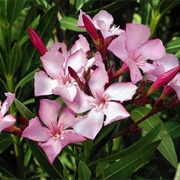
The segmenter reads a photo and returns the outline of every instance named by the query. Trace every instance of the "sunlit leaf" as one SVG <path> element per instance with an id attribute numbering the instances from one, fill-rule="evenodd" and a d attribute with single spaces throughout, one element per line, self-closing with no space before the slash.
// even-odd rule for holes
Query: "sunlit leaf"
<path id="1" fill-rule="evenodd" d="M 60 22 L 61 28 L 63 28 L 74 31 L 79 32 L 85 32 L 85 29 L 83 28 L 78 28 L 78 26 L 77 19 L 76 19 L 72 17 L 64 17 Z"/>

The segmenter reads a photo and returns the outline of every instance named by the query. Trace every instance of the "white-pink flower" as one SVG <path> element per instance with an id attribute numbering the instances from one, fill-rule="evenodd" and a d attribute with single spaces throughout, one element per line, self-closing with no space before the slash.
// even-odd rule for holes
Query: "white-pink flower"
<path id="1" fill-rule="evenodd" d="M 7 97 L 5 101 L 4 101 L 2 105 L 0 100 L 0 134 L 1 132 L 1 131 L 7 128 L 8 128 L 14 124 L 16 120 L 13 116 L 9 114 L 7 116 L 6 114 L 8 111 L 10 106 L 13 102 L 15 98 L 15 94 L 11 93 L 5 93 L 6 97 Z"/>
<path id="2" fill-rule="evenodd" d="M 81 35 L 74 45 L 71 50 L 71 54 L 69 55 L 67 51 L 64 43 L 56 43 L 52 45 L 51 50 L 45 53 L 41 58 L 43 65 L 45 71 L 41 71 L 36 73 L 35 76 L 35 96 L 47 95 L 54 94 L 59 95 L 64 99 L 71 102 L 73 101 L 76 95 L 77 91 L 77 84 L 70 74 L 69 75 L 68 67 L 70 67 L 75 71 L 81 75 L 81 72 L 82 74 L 87 63 L 86 53 L 89 49 L 88 44 L 85 38 Z"/>
<path id="3" fill-rule="evenodd" d="M 130 71 L 130 74 L 131 80 L 134 84 L 141 80 L 143 78 L 139 68 L 143 70 L 143 72 L 147 72 L 148 71 L 154 67 L 153 65 L 147 62 L 147 60 L 156 60 L 162 58 L 165 54 L 165 49 L 163 45 L 161 40 L 159 39 L 148 40 L 150 36 L 150 30 L 147 26 L 140 24 L 136 24 L 128 23 L 130 24 L 126 24 L 126 29 L 124 33 L 122 33 L 109 44 L 108 50 L 109 50 L 124 62 L 128 67 Z"/>
<path id="4" fill-rule="evenodd" d="M 39 116 L 42 122 L 45 126 L 42 125 L 38 117 L 36 117 L 30 120 L 29 123 L 28 127 L 23 131 L 22 136 L 38 142 L 38 145 L 43 149 L 49 160 L 51 164 L 52 164 L 59 153 L 61 152 L 62 148 L 69 144 L 75 143 L 82 142 L 86 140 L 83 136 L 79 134 L 72 129 L 69 128 L 73 126 L 75 115 L 70 109 L 66 108 L 63 109 L 58 119 L 58 113 L 61 107 L 60 101 L 44 99 L 40 101 L 39 114 Z"/>
<path id="5" fill-rule="evenodd" d="M 80 13 L 78 20 L 78 27 L 82 27 L 82 28 L 84 27 L 84 23 L 82 17 L 83 14 L 87 16 L 85 17 L 88 17 L 94 25 L 96 29 L 100 30 L 104 38 L 105 39 L 110 36 L 117 35 L 121 34 L 124 30 L 120 29 L 121 28 L 114 26 L 116 25 L 113 25 L 114 20 L 111 14 L 110 15 L 107 11 L 103 10 L 102 10 L 98 13 L 91 19 L 86 13 L 81 10 Z"/>

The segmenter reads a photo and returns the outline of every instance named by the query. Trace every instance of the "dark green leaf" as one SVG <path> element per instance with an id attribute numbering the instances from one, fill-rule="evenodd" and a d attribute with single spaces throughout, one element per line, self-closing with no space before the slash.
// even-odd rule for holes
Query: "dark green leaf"
<path id="1" fill-rule="evenodd" d="M 171 119 L 166 122 L 164 123 L 166 124 L 164 124 L 167 129 L 169 134 L 172 138 L 173 139 L 178 138 L 176 137 L 180 137 L 180 121 L 179 123 L 180 118 L 179 115 L 178 117 Z"/>
<path id="2" fill-rule="evenodd" d="M 166 52 L 169 53 L 174 53 L 179 51 L 180 53 L 180 37 L 177 38 L 167 43 L 165 47 L 166 47 Z"/>
<path id="3" fill-rule="evenodd" d="M 152 155 L 158 146 L 160 142 L 161 141 L 156 141 L 144 147 L 138 149 L 134 149 L 134 152 L 130 154 L 127 156 L 123 157 L 119 160 L 113 164 L 108 167 L 108 168 L 104 170 L 104 180 L 109 179 L 119 179 L 117 178 L 125 179 L 127 178 L 134 173 L 135 169 L 136 170 L 144 164 Z"/>
<path id="4" fill-rule="evenodd" d="M 13 139 L 12 138 L 9 134 L 1 133 L 0 138 L 0 153 L 1 153 L 5 150 L 13 143 Z"/>
<path id="5" fill-rule="evenodd" d="M 149 25 L 151 18 L 151 12 L 152 14 L 151 6 L 149 2 L 149 0 L 144 0 L 142 1 L 141 2 L 141 20 L 142 24 Z"/>
<path id="6" fill-rule="evenodd" d="M 80 161 L 78 164 L 78 179 L 81 180 L 90 180 L 91 176 L 91 172 L 88 167 L 84 162 Z"/>
<path id="7" fill-rule="evenodd" d="M 9 0 L 5 1 L 7 2 L 7 19 L 10 24 L 11 24 L 17 19 L 20 14 L 24 4 L 24 1 L 22 0 Z"/>
<path id="8" fill-rule="evenodd" d="M 153 129 L 149 131 L 151 132 L 149 132 L 137 142 L 132 145 L 129 147 L 123 150 L 108 157 L 100 159 L 101 160 L 97 160 L 93 162 L 91 163 L 94 164 L 102 162 L 107 162 L 116 161 L 116 160 L 128 155 L 134 152 L 134 150 L 139 149 L 141 147 L 147 146 L 149 144 L 156 138 L 160 131 L 162 127 L 162 123 L 159 123 L 159 124 L 152 128 Z"/>
<path id="9" fill-rule="evenodd" d="M 159 146 L 158 145 L 158 149 L 163 156 L 168 160 L 170 164 L 176 168 L 177 166 L 177 156 L 173 142 L 167 130 L 164 125 L 163 126 L 159 134 L 156 139 L 157 140 L 161 140 L 161 142 Z M 140 122 L 139 127 L 143 128 L 144 132 L 148 132 L 155 126 L 160 123 L 162 123 L 161 119 L 157 116 L 159 115 L 153 115 L 141 123 Z M 131 114 L 131 118 L 136 122 L 142 118 L 143 117 L 147 115 L 150 110 L 151 109 L 149 109 L 145 107 L 140 107 L 142 108 L 137 108 L 132 111 Z"/>

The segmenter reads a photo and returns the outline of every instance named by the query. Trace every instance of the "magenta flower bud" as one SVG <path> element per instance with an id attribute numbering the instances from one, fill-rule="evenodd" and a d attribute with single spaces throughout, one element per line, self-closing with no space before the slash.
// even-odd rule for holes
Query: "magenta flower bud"
<path id="1" fill-rule="evenodd" d="M 32 43 L 37 50 L 43 55 L 47 52 L 47 50 L 42 40 L 36 32 L 30 27 L 29 26 L 28 30 L 30 37 Z"/>
<path id="2" fill-rule="evenodd" d="M 176 75 L 179 71 L 180 70 L 180 66 L 178 66 L 164 73 L 160 76 L 158 78 L 151 86 L 147 92 L 147 96 L 153 93 L 158 90 L 165 85 L 167 85 Z"/>
<path id="3" fill-rule="evenodd" d="M 98 34 L 94 25 L 91 21 L 87 16 L 83 14 L 82 17 L 84 25 L 88 33 L 94 42 L 97 47 L 99 46 L 100 40 Z"/>

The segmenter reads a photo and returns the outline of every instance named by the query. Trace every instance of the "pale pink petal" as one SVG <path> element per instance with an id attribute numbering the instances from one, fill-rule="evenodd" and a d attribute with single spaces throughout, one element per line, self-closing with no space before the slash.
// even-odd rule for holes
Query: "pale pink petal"
<path id="1" fill-rule="evenodd" d="M 143 79 L 143 77 L 136 63 L 133 61 L 129 59 L 125 59 L 127 60 L 125 62 L 128 67 L 129 67 L 130 71 L 131 82 L 134 84 L 135 84 L 139 81 Z"/>
<path id="2" fill-rule="evenodd" d="M 68 58 L 69 54 L 66 48 L 67 48 L 65 43 L 55 42 L 57 43 L 52 44 L 51 49 L 51 51 L 57 51 L 61 52 L 62 56 L 66 59 L 65 60 Z"/>
<path id="3" fill-rule="evenodd" d="M 52 94 L 52 89 L 56 87 L 58 84 L 57 80 L 52 79 L 49 77 L 47 75 L 44 71 L 39 71 L 41 72 L 36 72 L 34 77 L 35 81 L 35 96 L 49 95 Z"/>
<path id="4" fill-rule="evenodd" d="M 150 31 L 149 27 L 145 25 L 139 24 L 128 23 L 127 25 L 126 23 L 126 29 L 127 39 L 126 44 L 127 42 L 127 49 L 129 53 L 131 51 L 138 48 L 139 47 L 145 42 L 149 39 L 150 35 Z"/>
<path id="5" fill-rule="evenodd" d="M 50 128 L 52 123 L 55 124 L 57 124 L 57 116 L 59 111 L 61 107 L 61 103 L 59 101 L 46 99 L 42 99 L 41 101 L 40 99 L 39 114 L 40 118 L 45 125 Z"/>
<path id="6" fill-rule="evenodd" d="M 144 60 L 148 60 L 148 59 L 152 60 L 156 60 L 162 58 L 165 54 L 165 49 L 161 40 L 159 39 L 152 39 L 154 40 L 149 40 L 142 45 L 138 50 L 139 53 L 142 54 L 142 59 Z"/>
<path id="7" fill-rule="evenodd" d="M 53 164 L 53 163 L 55 159 L 61 151 L 62 149 L 61 141 L 58 137 L 57 139 L 55 138 L 50 138 L 47 142 L 43 143 L 38 143 L 39 146 L 43 149 L 51 164 Z"/>
<path id="8" fill-rule="evenodd" d="M 85 138 L 81 135 L 76 132 L 77 131 L 71 130 L 67 130 L 65 131 L 64 132 L 64 138 L 62 142 L 62 148 L 69 144 L 72 144 L 80 142 L 86 141 L 86 138 Z"/>
<path id="9" fill-rule="evenodd" d="M 76 113 L 82 113 L 87 111 L 93 108 L 94 106 L 88 102 L 95 100 L 94 99 L 94 98 L 85 94 L 85 93 L 78 88 L 77 87 L 77 92 L 76 97 L 75 97 L 73 102 L 72 102 L 65 100 L 64 101 L 66 105 Z"/>
<path id="10" fill-rule="evenodd" d="M 97 111 L 94 109 L 92 109 L 88 114 L 84 116 L 78 117 L 75 119 L 75 123 L 73 127 L 75 131 L 84 136 L 90 139 L 94 139 L 102 127 L 103 125 L 104 118 L 104 114 L 102 110 Z"/>
<path id="11" fill-rule="evenodd" d="M 76 97 L 77 91 L 77 89 L 75 85 L 71 84 L 67 85 L 59 85 L 52 90 L 53 93 L 62 97 L 64 101 L 65 100 L 71 102 L 73 102 L 75 97 Z"/>
<path id="12" fill-rule="evenodd" d="M 108 82 L 108 78 L 107 71 L 106 72 L 103 66 L 103 68 L 101 67 L 97 67 L 94 72 L 91 73 L 91 76 L 89 81 L 88 84 L 92 94 L 93 94 L 94 98 L 96 95 L 97 90 L 98 92 L 102 92 L 104 91 L 104 87 L 107 82 Z"/>
<path id="13" fill-rule="evenodd" d="M 84 67 L 86 65 L 87 61 L 86 55 L 84 51 L 81 49 L 77 51 L 69 57 L 67 61 L 65 66 L 66 72 L 67 74 L 68 72 L 68 67 L 70 66 L 73 70 L 77 72 L 83 68 L 81 67 Z"/>
<path id="14" fill-rule="evenodd" d="M 155 62 L 159 65 L 162 65 L 164 68 L 164 72 L 166 72 L 170 70 L 171 69 L 175 68 L 175 67 L 179 66 L 179 62 L 176 56 L 172 54 L 167 54 L 160 59 Z"/>
<path id="15" fill-rule="evenodd" d="M 46 141 L 50 138 L 50 134 L 49 129 L 46 129 L 48 128 L 42 126 L 38 118 L 36 117 L 32 119 L 29 122 L 29 124 L 24 131 L 23 131 L 21 136 L 27 138 L 38 142 L 42 142 Z"/>
<path id="16" fill-rule="evenodd" d="M 15 123 L 16 119 L 11 115 L 6 115 L 6 116 L 1 119 L 0 120 L 0 134 L 1 132 L 1 131 L 5 129 L 6 128 L 10 127 L 11 126 Z"/>
<path id="17" fill-rule="evenodd" d="M 147 62 L 145 63 L 141 66 L 142 65 L 138 65 L 139 68 L 143 70 L 144 73 L 146 73 L 150 71 L 155 69 L 156 66 Z"/>
<path id="18" fill-rule="evenodd" d="M 92 19 L 93 23 L 97 29 L 101 29 L 102 27 L 101 23 L 102 25 L 102 21 L 104 25 L 103 24 L 104 28 L 102 28 L 107 30 L 111 28 L 109 27 L 113 24 L 114 20 L 111 14 L 110 14 L 106 11 L 105 10 L 101 10 L 100 12 L 95 15 Z"/>
<path id="19" fill-rule="evenodd" d="M 64 129 L 65 129 L 69 127 L 72 127 L 74 123 L 75 115 L 75 114 L 72 110 L 67 107 L 66 107 L 61 111 L 60 116 L 58 122 L 59 127 L 62 123 L 64 126 L 63 130 Z"/>
<path id="20" fill-rule="evenodd" d="M 105 108 L 103 109 L 105 116 L 106 114 L 106 119 L 104 123 L 104 125 L 107 125 L 115 121 L 117 121 L 123 119 L 124 119 L 130 116 L 130 115 L 126 110 L 120 103 L 114 102 L 108 102 L 105 104 Z"/>
<path id="21" fill-rule="evenodd" d="M 3 117 L 9 109 L 10 106 L 13 102 L 15 98 L 15 94 L 8 92 L 9 93 L 5 93 L 6 97 L 7 97 L 5 101 L 3 103 L 0 110 Z"/>
<path id="22" fill-rule="evenodd" d="M 122 102 L 128 100 L 130 100 L 135 93 L 137 88 L 137 86 L 136 86 L 130 82 L 116 82 L 118 83 L 114 83 L 106 89 L 104 95 L 108 97 L 107 99 L 110 100 L 114 100 L 118 101 L 118 100 Z"/>
<path id="23" fill-rule="evenodd" d="M 63 64 L 65 59 L 60 52 L 56 51 L 50 51 L 46 52 L 42 57 L 41 55 L 41 61 L 42 59 L 43 66 L 48 75 L 55 79 L 57 79 L 59 74 L 62 70 L 63 68 Z"/>
<path id="24" fill-rule="evenodd" d="M 81 49 L 86 53 L 87 52 L 90 50 L 89 44 L 85 37 L 83 35 L 79 34 L 79 38 L 72 47 L 70 51 L 70 54 L 72 54 Z"/>
<path id="25" fill-rule="evenodd" d="M 113 40 L 108 47 L 109 52 L 110 51 L 124 62 L 127 57 L 128 57 L 128 53 L 125 45 L 126 39 L 127 38 L 125 33 L 121 33 L 118 37 Z"/>
<path id="26" fill-rule="evenodd" d="M 178 73 L 172 80 L 169 85 L 175 90 L 179 100 L 180 100 L 180 73 Z"/>

